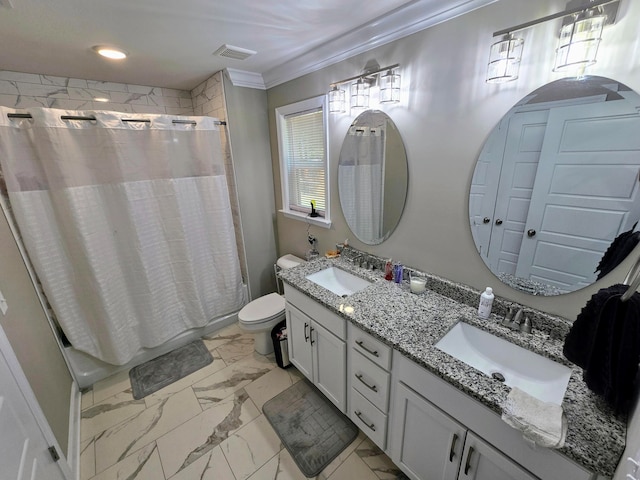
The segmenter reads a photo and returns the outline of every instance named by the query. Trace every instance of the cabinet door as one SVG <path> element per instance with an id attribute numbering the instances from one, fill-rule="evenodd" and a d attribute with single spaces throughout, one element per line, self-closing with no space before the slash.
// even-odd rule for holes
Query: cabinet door
<path id="1" fill-rule="evenodd" d="M 313 362 L 315 385 L 344 413 L 346 413 L 346 343 L 315 322 L 313 322 L 311 336 L 311 341 L 313 348 L 314 357 Z"/>
<path id="2" fill-rule="evenodd" d="M 537 478 L 512 461 L 469 431 L 466 438 L 462 464 L 459 476 L 459 480 L 535 480 Z"/>
<path id="3" fill-rule="evenodd" d="M 391 443 L 392 447 L 392 459 L 410 477 L 414 480 L 455 480 L 458 474 L 466 433 L 466 429 L 402 383 L 398 382 L 395 394 Z"/>
<path id="4" fill-rule="evenodd" d="M 310 380 L 313 381 L 312 358 L 312 350 L 310 341 L 311 319 L 291 305 L 287 304 L 286 309 L 286 315 L 288 335 L 288 347 L 290 359 L 294 366 Z"/>

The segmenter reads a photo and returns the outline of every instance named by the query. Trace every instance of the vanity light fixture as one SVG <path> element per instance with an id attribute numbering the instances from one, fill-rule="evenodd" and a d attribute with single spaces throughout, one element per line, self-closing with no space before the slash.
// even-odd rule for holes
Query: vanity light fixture
<path id="1" fill-rule="evenodd" d="M 359 78 L 351 84 L 351 109 L 367 109 L 369 106 L 370 82 L 362 78 Z"/>
<path id="2" fill-rule="evenodd" d="M 347 107 L 345 96 L 345 90 L 341 86 L 349 84 L 350 94 L 350 109 L 364 109 L 369 108 L 371 91 L 372 87 L 377 87 L 374 93 L 379 92 L 378 103 L 398 103 L 400 100 L 400 85 L 401 77 L 398 72 L 399 64 L 395 64 L 388 66 L 366 71 L 359 75 L 335 82 L 330 84 L 329 94 L 329 111 L 332 113 L 342 113 L 346 111 Z"/>
<path id="3" fill-rule="evenodd" d="M 571 71 L 579 76 L 583 75 L 585 68 L 595 63 L 603 26 L 615 23 L 620 0 L 570 0 L 563 11 L 492 33 L 494 37 L 506 35 L 502 40 L 493 44 L 491 48 L 489 65 L 486 82 L 491 83 L 496 83 L 518 79 L 518 73 L 523 43 L 522 39 L 514 38 L 513 33 L 529 28 L 538 24 L 559 18 L 563 18 L 563 25 L 560 31 L 560 41 L 556 51 L 554 71 Z"/>
<path id="4" fill-rule="evenodd" d="M 92 47 L 92 48 L 96 53 L 104 57 L 114 60 L 119 60 L 123 59 L 127 57 L 127 53 L 123 50 L 114 47 L 99 45 Z"/>
<path id="5" fill-rule="evenodd" d="M 501 83 L 516 80 L 519 74 L 519 70 L 523 47 L 524 42 L 522 38 L 516 38 L 511 34 L 506 34 L 503 39 L 491 45 L 486 82 L 489 83 Z"/>
<path id="6" fill-rule="evenodd" d="M 576 71 L 578 76 L 582 76 L 585 68 L 596 63 L 596 57 L 599 44 L 601 40 L 601 35 L 607 16 L 596 9 L 589 9 L 589 10 L 575 14 L 569 23 L 565 24 L 561 29 L 559 43 L 556 52 L 556 58 L 554 71 L 565 71 L 569 70 Z"/>
<path id="7" fill-rule="evenodd" d="M 400 100 L 400 90 L 401 78 L 396 69 L 389 69 L 385 74 L 380 76 L 380 82 L 379 103 L 398 103 Z"/>
<path id="8" fill-rule="evenodd" d="M 337 85 L 332 85 L 329 91 L 329 109 L 330 113 L 342 113 L 346 112 L 345 95 L 345 91 Z"/>

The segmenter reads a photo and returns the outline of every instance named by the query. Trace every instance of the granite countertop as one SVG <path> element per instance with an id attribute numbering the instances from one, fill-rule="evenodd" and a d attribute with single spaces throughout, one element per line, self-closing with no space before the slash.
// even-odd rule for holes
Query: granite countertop
<path id="1" fill-rule="evenodd" d="M 328 259 L 322 258 L 279 273 L 282 280 L 377 338 L 499 414 L 510 388 L 434 347 L 436 342 L 461 320 L 572 368 L 572 373 L 562 406 L 568 421 L 568 430 L 565 446 L 557 450 L 588 470 L 612 478 L 625 446 L 626 419 L 615 416 L 609 407 L 586 387 L 582 379 L 582 369 L 569 362 L 562 354 L 563 340 L 570 322 L 560 318 L 541 315 L 542 320 L 535 318 L 533 334 L 518 333 L 500 325 L 502 317 L 493 313 L 488 321 L 477 318 L 477 307 L 471 307 L 471 301 L 477 302 L 481 292 L 427 274 L 427 290 L 420 294 L 411 294 L 408 283 L 398 284 L 384 280 L 380 270 L 372 271 L 355 266 L 346 258 Z M 342 298 L 310 281 L 304 277 L 331 266 L 336 266 L 373 282 L 371 286 L 346 298 Z M 504 308 L 497 296 L 493 311 Z"/>

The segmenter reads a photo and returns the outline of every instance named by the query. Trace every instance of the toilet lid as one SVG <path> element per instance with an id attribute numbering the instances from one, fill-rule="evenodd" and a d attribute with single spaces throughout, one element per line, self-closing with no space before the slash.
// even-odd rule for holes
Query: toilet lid
<path id="1" fill-rule="evenodd" d="M 241 309 L 238 315 L 239 320 L 243 322 L 257 322 L 267 320 L 283 313 L 285 309 L 285 299 L 280 295 L 276 293 L 271 293 L 252 301 Z"/>

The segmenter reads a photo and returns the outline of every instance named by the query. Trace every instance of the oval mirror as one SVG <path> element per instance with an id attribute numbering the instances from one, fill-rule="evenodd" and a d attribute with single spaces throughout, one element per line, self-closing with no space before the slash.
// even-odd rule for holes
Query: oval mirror
<path id="1" fill-rule="evenodd" d="M 640 96 L 624 85 L 608 78 L 592 76 L 554 81 L 532 92 L 510 110 L 489 135 L 479 156 L 470 188 L 469 207 L 471 230 L 476 247 L 484 262 L 501 281 L 516 289 L 538 295 L 554 295 L 571 292 L 587 286 L 604 276 L 623 260 L 637 243 L 640 233 L 635 231 L 640 214 L 639 183 L 640 161 Z"/>
<path id="2" fill-rule="evenodd" d="M 399 223 L 406 201 L 408 181 L 408 170 L 406 154 L 402 139 L 393 121 L 383 111 L 369 110 L 360 114 L 351 124 L 342 145 L 338 168 L 338 186 L 341 207 L 348 226 L 356 237 L 365 244 L 373 245 L 380 244 L 389 237 Z"/>

